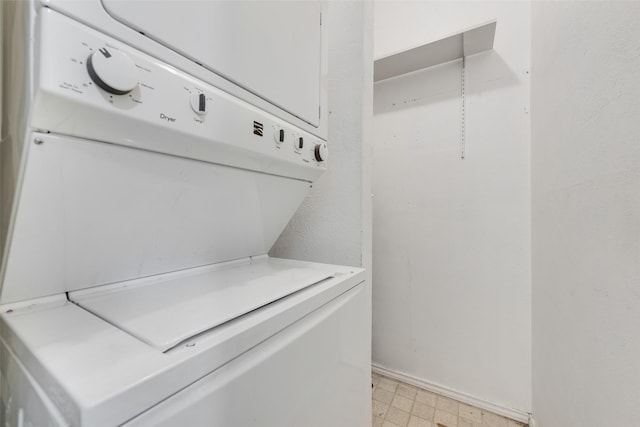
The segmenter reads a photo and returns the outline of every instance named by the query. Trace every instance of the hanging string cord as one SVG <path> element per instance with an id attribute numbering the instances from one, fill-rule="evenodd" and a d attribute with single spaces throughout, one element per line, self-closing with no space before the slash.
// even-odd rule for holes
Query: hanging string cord
<path id="1" fill-rule="evenodd" d="M 461 84 L 461 140 L 460 155 L 461 159 L 465 159 L 466 132 L 466 125 L 465 120 L 466 110 L 465 87 L 465 78 L 466 58 L 464 54 L 464 32 L 462 36 L 463 54 L 462 59 Z"/>

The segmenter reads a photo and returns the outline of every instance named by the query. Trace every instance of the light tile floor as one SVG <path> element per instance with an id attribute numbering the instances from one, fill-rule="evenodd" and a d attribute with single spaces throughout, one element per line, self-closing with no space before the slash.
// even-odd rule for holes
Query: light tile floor
<path id="1" fill-rule="evenodd" d="M 373 427 L 525 427 L 520 423 L 506 418 L 418 388 L 374 373 L 372 377 L 373 387 Z"/>

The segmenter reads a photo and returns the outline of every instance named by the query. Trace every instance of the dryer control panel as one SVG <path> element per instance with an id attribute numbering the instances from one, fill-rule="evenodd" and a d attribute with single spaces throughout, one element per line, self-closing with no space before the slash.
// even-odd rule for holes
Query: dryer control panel
<path id="1" fill-rule="evenodd" d="M 309 181 L 315 180 L 327 167 L 328 149 L 325 141 L 272 115 L 126 45 L 49 9 L 43 9 L 38 43 L 40 66 L 35 106 L 32 115 L 32 126 L 40 130 L 124 145 L 142 149 Z"/>

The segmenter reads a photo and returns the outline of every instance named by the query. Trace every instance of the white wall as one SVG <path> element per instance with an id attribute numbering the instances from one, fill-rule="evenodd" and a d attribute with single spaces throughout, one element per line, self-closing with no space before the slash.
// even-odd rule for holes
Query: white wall
<path id="1" fill-rule="evenodd" d="M 640 2 L 535 2 L 533 6 L 532 83 L 533 280 L 533 408 L 538 427 L 640 426 L 640 24 Z"/>
<path id="2" fill-rule="evenodd" d="M 302 205 L 270 252 L 271 256 L 347 265 L 364 266 L 371 272 L 371 185 L 370 181 L 371 153 L 370 133 L 372 117 L 372 36 L 373 6 L 367 2 L 354 1 L 350 2 L 328 2 L 328 16 L 323 17 L 324 25 L 328 25 L 329 61 L 328 79 L 329 99 L 329 150 L 328 171 L 319 179 Z"/>
<path id="3" fill-rule="evenodd" d="M 461 60 L 376 84 L 374 110 L 374 257 L 373 360 L 377 365 L 407 375 L 426 385 L 440 387 L 477 404 L 493 403 L 506 410 L 514 409 L 524 418 L 531 407 L 530 184 L 529 104 L 530 6 L 529 2 L 375 2 L 374 51 L 376 58 L 427 42 L 497 17 L 495 51 L 467 57 L 467 158 L 460 160 L 460 84 Z"/>

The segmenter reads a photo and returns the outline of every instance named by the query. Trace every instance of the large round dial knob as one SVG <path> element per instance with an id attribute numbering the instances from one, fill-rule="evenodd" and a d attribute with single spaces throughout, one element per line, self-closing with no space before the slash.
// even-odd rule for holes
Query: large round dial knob
<path id="1" fill-rule="evenodd" d="M 322 143 L 320 144 L 316 144 L 315 148 L 314 149 L 314 153 L 316 161 L 321 162 L 326 161 L 328 157 L 328 150 L 327 145 L 326 143 Z"/>
<path id="2" fill-rule="evenodd" d="M 104 47 L 92 53 L 87 62 L 87 66 L 90 77 L 98 86 L 108 92 L 119 95 L 127 94 L 135 88 L 138 83 L 136 66 L 131 58 L 123 52 L 112 48 Z"/>

